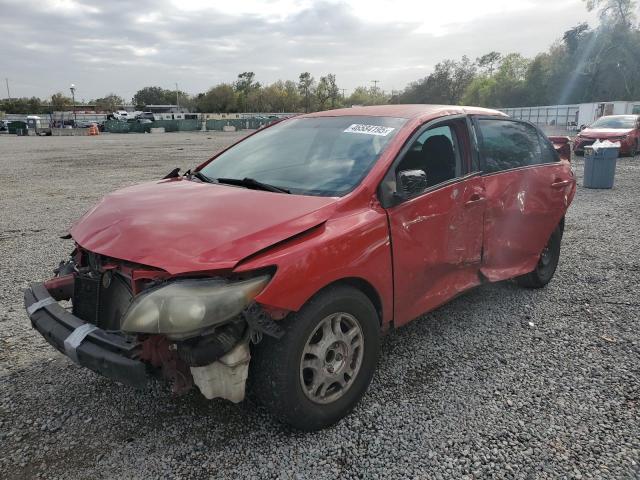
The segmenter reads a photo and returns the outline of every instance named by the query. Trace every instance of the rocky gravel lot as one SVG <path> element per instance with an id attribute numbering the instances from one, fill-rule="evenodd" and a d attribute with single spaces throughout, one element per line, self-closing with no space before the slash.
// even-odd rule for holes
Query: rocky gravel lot
<path id="1" fill-rule="evenodd" d="M 543 290 L 529 292 L 509 283 L 482 286 L 385 338 L 377 373 L 367 395 L 352 415 L 331 429 L 304 435 L 274 422 L 264 410 L 249 401 L 238 406 L 222 401 L 207 401 L 196 392 L 175 399 L 161 383 L 140 392 L 111 382 L 75 365 L 52 348 L 31 329 L 22 305 L 22 291 L 31 280 L 49 278 L 52 268 L 71 251 L 69 243 L 58 238 L 70 224 L 104 194 L 118 187 L 161 177 L 177 166 L 187 169 L 243 134 L 194 132 L 159 135 L 105 135 L 98 137 L 29 138 L 0 135 L 0 478 L 146 479 L 151 478 L 268 478 L 322 479 L 343 478 L 468 478 L 640 478 L 640 192 L 640 157 L 619 160 L 615 190 L 607 191 L 579 189 L 567 221 L 560 267 L 553 282 Z M 583 163 L 579 158 L 574 163 L 581 184 Z"/>

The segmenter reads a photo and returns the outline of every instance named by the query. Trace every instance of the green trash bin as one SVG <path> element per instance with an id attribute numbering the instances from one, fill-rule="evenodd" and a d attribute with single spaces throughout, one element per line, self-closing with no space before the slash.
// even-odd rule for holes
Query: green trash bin
<path id="1" fill-rule="evenodd" d="M 8 133 L 10 134 L 14 134 L 21 135 L 27 130 L 27 126 L 26 122 L 22 121 L 11 121 L 8 126 Z"/>
<path id="2" fill-rule="evenodd" d="M 611 189 L 614 184 L 616 164 L 619 153 L 619 147 L 600 147 L 596 150 L 591 146 L 585 146 L 584 160 L 585 160 L 583 186 L 586 188 L 601 189 Z"/>

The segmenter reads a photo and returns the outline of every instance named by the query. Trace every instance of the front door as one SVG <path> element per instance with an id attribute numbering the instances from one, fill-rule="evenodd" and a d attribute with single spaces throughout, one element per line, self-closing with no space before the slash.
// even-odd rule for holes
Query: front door
<path id="1" fill-rule="evenodd" d="M 401 154 L 392 171 L 392 175 L 408 170 L 422 170 L 426 172 L 427 188 L 387 209 L 390 227 L 393 258 L 394 292 L 394 317 L 396 325 L 401 325 L 442 304 L 459 293 L 478 284 L 482 245 L 483 213 L 485 206 L 483 179 L 478 173 L 473 173 L 470 160 L 471 152 L 466 119 L 461 118 L 429 126 L 418 132 Z"/>

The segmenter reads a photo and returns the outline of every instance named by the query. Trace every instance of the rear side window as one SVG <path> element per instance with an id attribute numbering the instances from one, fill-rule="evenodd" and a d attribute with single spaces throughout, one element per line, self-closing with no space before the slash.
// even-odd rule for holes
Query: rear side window
<path id="1" fill-rule="evenodd" d="M 535 128 L 525 123 L 508 120 L 490 119 L 478 119 L 480 148 L 483 164 L 482 170 L 486 173 L 493 173 L 520 167 L 538 164 L 543 162 L 539 136 Z"/>

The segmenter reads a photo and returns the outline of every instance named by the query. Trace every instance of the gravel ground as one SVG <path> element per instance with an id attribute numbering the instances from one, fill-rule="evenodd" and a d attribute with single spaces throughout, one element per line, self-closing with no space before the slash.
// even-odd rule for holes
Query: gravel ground
<path id="1" fill-rule="evenodd" d="M 69 224 L 104 194 L 120 186 L 158 178 L 177 166 L 187 169 L 241 135 L 201 132 L 158 135 L 105 135 L 98 137 L 27 138 L 0 136 L 0 343 L 0 478 L 319 478 L 640 478 L 640 321 L 639 316 L 640 254 L 637 234 L 640 228 L 640 157 L 619 160 L 615 190 L 603 191 L 579 189 L 567 219 L 561 262 L 554 281 L 544 290 L 528 291 L 509 283 L 482 286 L 384 338 L 378 370 L 367 395 L 352 414 L 333 428 L 305 435 L 275 423 L 263 409 L 248 401 L 238 406 L 222 401 L 207 401 L 196 392 L 175 399 L 161 383 L 141 393 L 109 381 L 77 366 L 51 348 L 30 326 L 22 305 L 22 291 L 30 280 L 49 278 L 52 267 L 69 252 L 69 243 L 58 239 Z M 583 161 L 574 162 L 581 184 Z"/>

